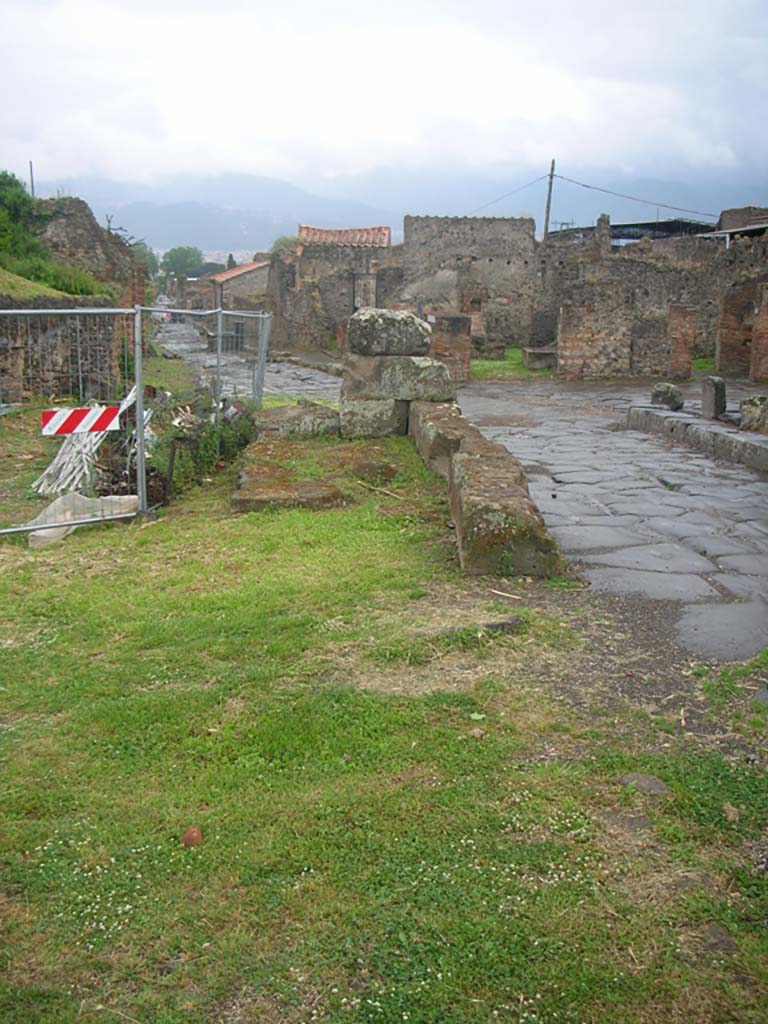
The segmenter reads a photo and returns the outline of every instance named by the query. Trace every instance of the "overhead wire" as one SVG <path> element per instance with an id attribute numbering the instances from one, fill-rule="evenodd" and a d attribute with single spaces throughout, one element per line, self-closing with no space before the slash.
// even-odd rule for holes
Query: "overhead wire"
<path id="1" fill-rule="evenodd" d="M 602 193 L 647 205 L 695 215 L 708 217 L 717 220 L 719 214 L 674 206 L 669 204 L 642 199 L 638 197 L 632 196 L 589 184 L 555 173 L 553 177 L 566 182 L 591 190 L 597 191 Z"/>
<path id="2" fill-rule="evenodd" d="M 482 210 L 487 208 L 528 188 L 544 180 L 549 177 L 548 172 L 539 177 L 478 207 L 468 212 L 465 216 L 472 216 Z"/>

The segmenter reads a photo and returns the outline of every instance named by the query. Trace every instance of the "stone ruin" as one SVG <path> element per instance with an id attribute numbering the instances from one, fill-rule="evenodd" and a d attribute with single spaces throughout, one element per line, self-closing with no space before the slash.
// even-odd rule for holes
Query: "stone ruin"
<path id="1" fill-rule="evenodd" d="M 502 446 L 490 442 L 462 416 L 455 400 L 455 388 L 446 365 L 430 357 L 431 327 L 412 313 L 369 308 L 358 311 L 349 321 L 339 414 L 322 406 L 304 403 L 294 408 L 268 410 L 258 416 L 259 437 L 339 433 L 345 437 L 377 437 L 409 434 L 426 465 L 448 480 L 448 494 L 462 572 L 468 575 L 507 575 L 554 576 L 561 568 L 556 547 L 530 494 L 523 465 Z M 272 505 L 301 504 L 313 507 L 340 503 L 339 493 L 311 493 L 312 504 L 305 495 L 284 486 L 273 502 L 259 481 L 243 480 L 232 500 L 232 509 L 247 511 Z"/>
<path id="2" fill-rule="evenodd" d="M 342 436 L 381 436 L 407 433 L 410 402 L 414 401 L 447 402 L 455 400 L 455 388 L 447 368 L 443 363 L 429 357 L 431 334 L 431 326 L 410 313 L 375 309 L 362 309 L 350 319 L 347 330 L 347 349 L 341 386 L 340 429 Z"/>
<path id="3" fill-rule="evenodd" d="M 568 380 L 647 376 L 681 379 L 690 376 L 693 357 L 715 357 L 718 373 L 748 376 L 755 381 L 768 380 L 768 232 L 738 235 L 701 226 L 703 234 L 641 239 L 622 246 L 613 246 L 610 220 L 603 214 L 595 228 L 550 233 L 546 240 L 537 242 L 532 218 L 468 217 L 405 217 L 402 244 L 392 245 L 383 229 L 328 231 L 313 229 L 292 248 L 273 256 L 270 272 L 270 304 L 274 317 L 274 342 L 279 345 L 344 346 L 344 325 L 357 308 L 372 307 L 411 311 L 433 323 L 443 340 L 436 357 L 450 363 L 455 382 L 466 381 L 470 352 L 473 357 L 502 359 L 509 344 L 522 346 L 526 366 L 535 369 L 556 365 L 558 374 Z M 736 224 L 732 215 L 722 223 Z"/>

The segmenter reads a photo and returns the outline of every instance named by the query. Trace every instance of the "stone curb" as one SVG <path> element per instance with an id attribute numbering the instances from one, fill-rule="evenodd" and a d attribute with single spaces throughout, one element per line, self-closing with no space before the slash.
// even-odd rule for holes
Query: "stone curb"
<path id="1" fill-rule="evenodd" d="M 689 413 L 663 410 L 656 407 L 635 406 L 628 409 L 626 426 L 630 429 L 659 434 L 716 458 L 733 463 L 741 464 L 760 472 L 768 472 L 768 437 L 752 433 L 743 432 L 716 422 L 706 421 Z"/>
<path id="2" fill-rule="evenodd" d="M 545 577 L 554 575 L 562 568 L 556 546 L 529 492 L 523 465 L 502 446 L 487 440 L 476 427 L 464 418 L 453 403 L 413 402 L 410 407 L 409 432 L 421 457 L 433 471 L 448 479 L 450 505 L 455 528 L 461 568 L 467 575 L 527 575 Z"/>

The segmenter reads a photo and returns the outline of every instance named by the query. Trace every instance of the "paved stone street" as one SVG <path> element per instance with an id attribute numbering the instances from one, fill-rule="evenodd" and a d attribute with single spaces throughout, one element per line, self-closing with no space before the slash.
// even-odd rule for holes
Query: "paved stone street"
<path id="1" fill-rule="evenodd" d="M 566 384 L 539 380 L 499 384 L 473 384 L 460 389 L 461 411 L 491 439 L 503 444 L 526 465 L 531 493 L 565 556 L 583 565 L 584 575 L 595 589 L 609 594 L 633 594 L 646 599 L 673 602 L 678 639 L 695 656 L 726 660 L 750 657 L 768 643 L 768 477 L 743 467 L 721 463 L 653 436 L 622 429 L 628 405 L 648 399 L 649 385 L 622 382 Z M 740 389 L 729 387 L 729 397 L 737 397 Z"/>
<path id="2" fill-rule="evenodd" d="M 264 394 L 292 396 L 338 399 L 340 383 L 338 378 L 325 373 L 318 369 L 310 369 L 284 362 L 267 361 Z M 216 354 L 209 351 L 206 343 L 194 326 L 183 323 L 165 322 L 158 328 L 157 342 L 193 365 L 201 382 L 212 382 L 216 373 Z M 246 399 L 251 397 L 253 385 L 253 359 L 236 353 L 221 353 L 222 394 Z"/>

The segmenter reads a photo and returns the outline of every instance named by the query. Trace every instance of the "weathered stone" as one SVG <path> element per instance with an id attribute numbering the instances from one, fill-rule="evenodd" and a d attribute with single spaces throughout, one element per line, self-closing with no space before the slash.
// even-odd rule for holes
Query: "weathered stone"
<path id="1" fill-rule="evenodd" d="M 474 455 L 459 451 L 453 455 L 451 462 L 450 499 L 462 571 L 471 575 L 518 575 L 549 576 L 557 572 L 560 564 L 555 545 L 527 491 L 522 468 L 508 453 L 494 457 Z"/>
<path id="2" fill-rule="evenodd" d="M 346 342 L 348 352 L 365 356 L 425 356 L 429 351 L 431 339 L 431 330 L 430 325 L 410 312 L 368 308 L 359 310 L 350 319 L 348 323 Z"/>
<path id="3" fill-rule="evenodd" d="M 342 399 L 392 399 L 402 401 L 417 401 L 446 402 L 455 400 L 455 388 L 448 369 L 443 363 L 426 357 L 410 356 L 390 356 L 378 357 L 347 355 L 345 362 L 345 371 L 341 391 Z"/>
<path id="4" fill-rule="evenodd" d="M 259 412 L 253 417 L 260 435 L 313 437 L 328 435 L 335 435 L 339 433 L 339 413 L 334 409 L 312 402 L 305 401 L 295 405 L 279 406 Z"/>
<path id="5" fill-rule="evenodd" d="M 523 359 L 523 363 L 526 368 L 533 370 L 540 370 L 554 368 L 557 366 L 557 346 L 549 346 L 536 348 L 524 347 L 522 351 Z"/>
<path id="6" fill-rule="evenodd" d="M 629 773 L 622 777 L 621 781 L 622 785 L 631 786 L 643 794 L 652 796 L 669 794 L 669 787 L 659 778 L 655 776 L 641 773 Z"/>
<path id="7" fill-rule="evenodd" d="M 374 483 L 387 483 L 393 480 L 397 474 L 397 467 L 391 463 L 374 460 L 360 460 L 350 467 L 352 473 L 359 479 L 365 480 Z"/>
<path id="8" fill-rule="evenodd" d="M 408 415 L 408 402 L 391 399 L 367 399 L 363 398 L 353 399 L 342 397 L 340 405 L 340 427 L 341 435 L 347 437 L 378 437 L 403 434 L 407 433 Z"/>
<path id="9" fill-rule="evenodd" d="M 279 508 L 300 507 L 314 509 L 336 506 L 343 503 L 343 495 L 337 486 L 317 481 L 269 481 L 261 482 L 251 481 L 235 492 L 231 499 L 231 509 L 236 512 L 250 512 L 270 508 Z"/>
<path id="10" fill-rule="evenodd" d="M 717 419 L 726 411 L 726 390 L 723 378 L 715 376 L 708 376 L 702 382 L 702 416 L 706 419 Z"/>
<path id="11" fill-rule="evenodd" d="M 768 434 L 768 395 L 762 394 L 760 395 L 752 395 L 740 402 L 741 419 L 740 430 Z"/>
<path id="12" fill-rule="evenodd" d="M 680 388 L 673 384 L 666 382 L 655 384 L 651 394 L 651 404 L 664 406 L 674 411 L 681 409 L 684 403 Z"/>
<path id="13" fill-rule="evenodd" d="M 409 432 L 420 455 L 426 464 L 439 475 L 448 478 L 451 458 L 459 449 L 468 424 L 454 403 L 413 402 L 410 407 L 409 418 Z"/>

